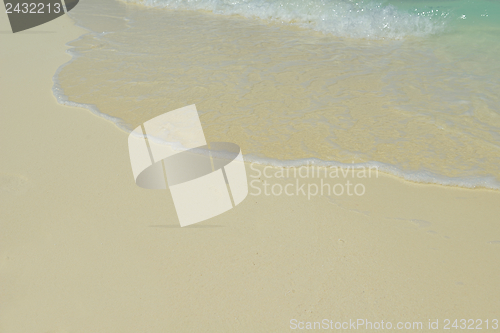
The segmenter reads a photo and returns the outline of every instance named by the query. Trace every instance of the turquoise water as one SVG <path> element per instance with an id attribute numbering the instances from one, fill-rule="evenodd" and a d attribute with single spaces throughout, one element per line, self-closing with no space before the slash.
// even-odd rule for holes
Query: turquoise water
<path id="1" fill-rule="evenodd" d="M 414 181 L 473 187 L 500 189 L 500 3 L 495 1 L 339 1 L 189 0 L 102 1 L 86 0 L 69 15 L 91 32 L 72 44 L 74 60 L 56 73 L 54 92 L 61 103 L 82 105 L 128 129 L 164 112 L 190 104 L 197 104 L 208 141 L 232 141 L 240 145 L 247 159 L 262 163 L 280 165 L 299 165 L 309 163 L 324 165 L 377 165 L 380 169 Z"/>
<path id="2" fill-rule="evenodd" d="M 146 6 L 175 9 L 198 10 L 203 10 L 223 15 L 231 15 L 236 14 L 246 17 L 258 18 L 298 25 L 341 37 L 360 38 L 404 38 L 410 36 L 425 36 L 463 27 L 497 27 L 500 22 L 500 5 L 497 1 L 471 0 L 450 0 L 440 1 L 400 0 L 380 1 L 298 0 L 291 1 L 275 0 L 135 0 L 122 0 L 131 3 L 138 3 Z"/>

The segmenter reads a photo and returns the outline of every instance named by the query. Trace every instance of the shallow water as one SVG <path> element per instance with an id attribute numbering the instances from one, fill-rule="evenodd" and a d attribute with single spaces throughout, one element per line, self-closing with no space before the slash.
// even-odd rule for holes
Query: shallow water
<path id="1" fill-rule="evenodd" d="M 71 43 L 74 60 L 59 70 L 55 77 L 55 94 L 61 102 L 84 105 L 118 123 L 123 128 L 132 128 L 157 115 L 187 105 L 196 103 L 208 141 L 229 141 L 239 144 L 247 159 L 275 165 L 299 165 L 311 162 L 324 165 L 373 165 L 410 180 L 471 187 L 480 186 L 500 189 L 500 33 L 500 4 L 493 1 L 392 1 L 382 3 L 356 1 L 219 1 L 145 1 L 140 5 L 111 0 L 103 1 L 87 0 L 78 5 L 70 14 L 78 23 L 92 32 Z"/>

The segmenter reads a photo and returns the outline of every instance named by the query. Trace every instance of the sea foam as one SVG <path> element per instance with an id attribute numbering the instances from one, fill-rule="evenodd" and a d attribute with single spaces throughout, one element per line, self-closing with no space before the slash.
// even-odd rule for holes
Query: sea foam
<path id="1" fill-rule="evenodd" d="M 287 0 L 280 0 L 121 0 L 130 3 L 136 3 L 151 7 L 190 10 L 203 10 L 222 15 L 238 15 L 250 18 L 258 18 L 271 21 L 291 24 L 342 37 L 372 39 L 400 39 L 410 36 L 422 37 L 438 33 L 444 30 L 449 12 L 437 9 L 423 10 L 408 12 L 399 9 L 392 5 L 383 5 L 379 3 L 367 1 Z"/>

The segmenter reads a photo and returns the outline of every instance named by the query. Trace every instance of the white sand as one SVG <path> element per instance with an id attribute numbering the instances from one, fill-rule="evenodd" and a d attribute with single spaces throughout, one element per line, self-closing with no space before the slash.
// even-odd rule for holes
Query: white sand
<path id="1" fill-rule="evenodd" d="M 282 332 L 290 330 L 290 320 L 309 321 L 347 321 L 361 318 L 376 322 L 424 322 L 424 332 L 429 319 L 438 321 L 442 330 L 444 319 L 500 319 L 500 289 L 498 285 L 500 273 L 500 192 L 485 190 L 473 190 L 414 184 L 385 175 L 362 181 L 367 190 L 365 196 L 318 197 L 250 196 L 235 209 L 193 227 L 179 228 L 173 204 L 167 191 L 141 189 L 134 184 L 129 164 L 127 134 L 85 110 L 58 105 L 51 91 L 53 74 L 60 65 L 69 60 L 64 43 L 84 33 L 64 17 L 25 32 L 11 34 L 4 14 L 0 21 L 1 55 L 0 143 L 0 332 Z M 290 180 L 269 180 L 283 184 Z"/>

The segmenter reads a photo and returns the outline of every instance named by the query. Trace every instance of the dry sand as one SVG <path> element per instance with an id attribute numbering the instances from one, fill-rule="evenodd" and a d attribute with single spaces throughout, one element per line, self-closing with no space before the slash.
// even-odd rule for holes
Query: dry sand
<path id="1" fill-rule="evenodd" d="M 475 190 L 409 183 L 388 175 L 361 180 L 367 190 L 364 196 L 317 196 L 309 200 L 303 196 L 250 196 L 235 209 L 192 227 L 180 228 L 170 195 L 167 191 L 141 189 L 134 184 L 129 163 L 126 133 L 86 110 L 58 105 L 51 91 L 52 77 L 58 67 L 68 60 L 65 43 L 85 33 L 66 16 L 25 32 L 10 34 L 6 17 L 2 14 L 0 24 L 1 54 L 0 191 L 0 332 L 292 332 L 290 321 L 344 321 L 364 319 L 374 322 L 422 322 L 426 332 L 429 320 L 439 321 L 440 332 L 446 319 L 500 319 L 500 191 Z M 296 179 L 269 179 L 271 183 L 285 184 Z M 250 168 L 246 168 L 250 177 L 257 173 Z"/>

